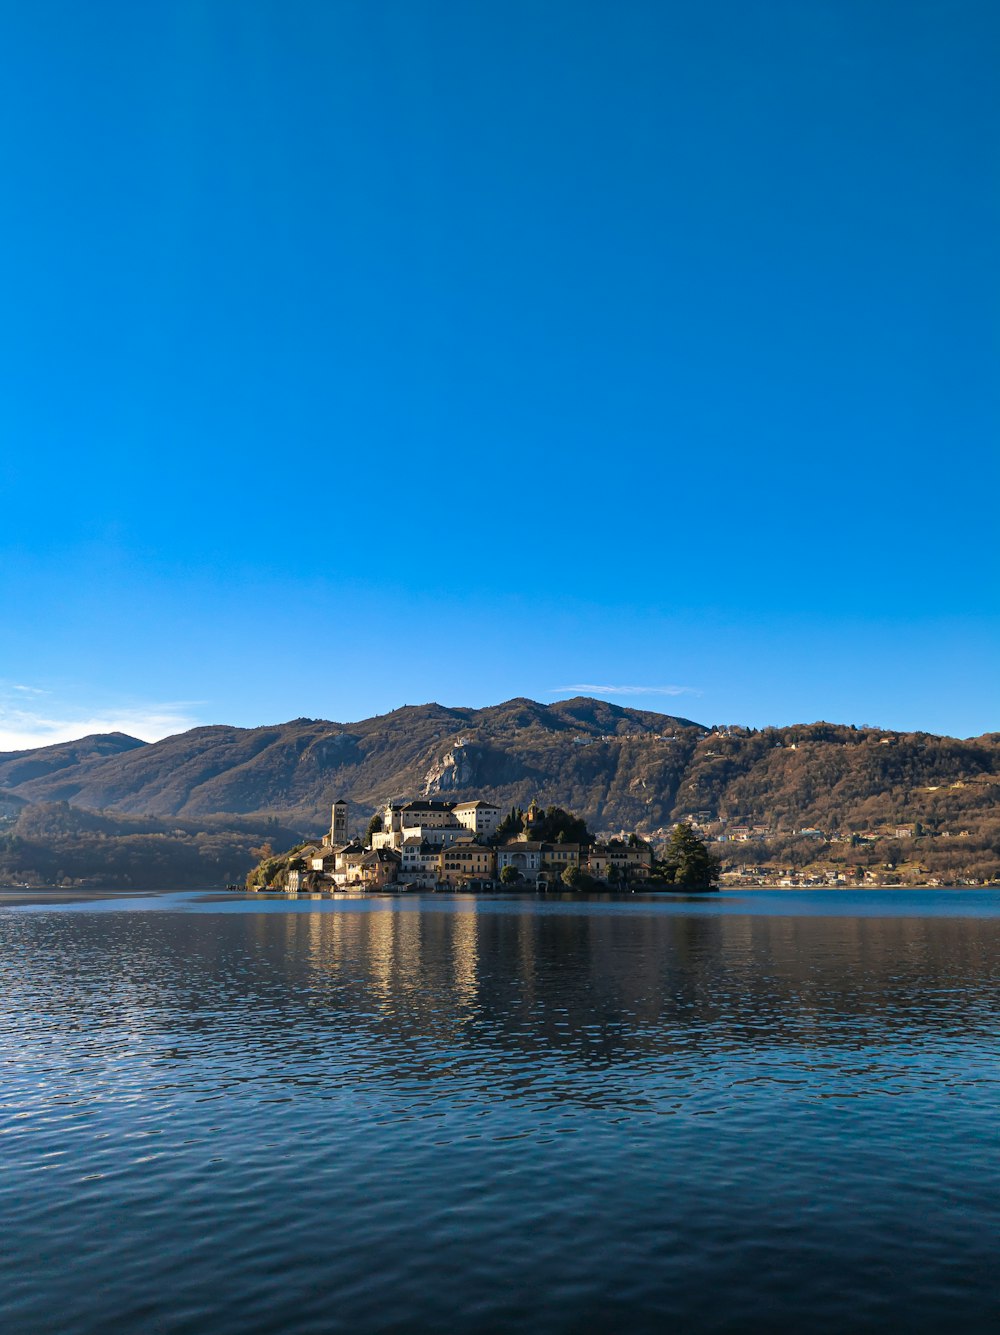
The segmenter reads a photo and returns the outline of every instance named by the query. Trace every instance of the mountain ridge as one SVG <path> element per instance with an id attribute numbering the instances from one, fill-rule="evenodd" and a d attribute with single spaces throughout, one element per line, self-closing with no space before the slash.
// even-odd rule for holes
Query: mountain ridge
<path id="1" fill-rule="evenodd" d="M 536 799 L 580 813 L 594 830 L 634 829 L 656 838 L 679 820 L 692 820 L 715 835 L 744 827 L 779 851 L 805 828 L 832 838 L 880 830 L 882 838 L 904 822 L 964 843 L 979 865 L 1000 865 L 1000 733 L 965 739 L 820 722 L 760 730 L 702 725 L 689 719 L 582 697 L 546 704 L 517 697 L 485 708 L 411 705 L 355 722 L 303 718 L 246 729 L 224 724 L 204 725 L 149 744 L 114 733 L 0 756 L 0 797 L 7 801 L 0 829 L 28 825 L 39 838 L 38 809 L 54 810 L 62 804 L 126 821 L 150 820 L 214 842 L 231 835 L 240 860 L 253 833 L 264 843 L 274 827 L 312 837 L 328 826 L 330 802 L 343 795 L 351 802 L 352 828 L 361 833 L 369 816 L 386 798 L 407 796 L 486 797 L 506 808 Z M 0 877 L 13 865 L 0 848 Z"/>
<path id="2" fill-rule="evenodd" d="M 539 744 L 574 732 L 589 739 L 669 729 L 703 732 L 702 726 L 685 719 L 579 698 L 549 706 L 519 697 L 481 710 L 428 703 L 349 723 L 305 718 L 252 728 L 208 724 L 117 754 L 49 765 L 44 772 L 13 783 L 4 780 L 0 756 L 0 783 L 31 801 L 66 801 L 91 809 L 160 816 L 283 813 L 314 821 L 331 798 L 346 786 L 354 803 L 371 809 L 393 790 L 423 789 L 429 782 L 462 787 L 475 780 L 490 790 L 545 783 L 547 775 Z M 440 765 L 455 746 L 460 747 L 459 765 Z M 536 743 L 515 760 L 517 738 Z M 433 782 L 427 778 L 437 763 L 443 771 Z"/>

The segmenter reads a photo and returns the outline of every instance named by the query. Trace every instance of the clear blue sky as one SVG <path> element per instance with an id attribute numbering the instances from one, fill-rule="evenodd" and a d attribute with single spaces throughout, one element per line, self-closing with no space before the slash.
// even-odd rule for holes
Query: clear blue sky
<path id="1" fill-rule="evenodd" d="M 0 745 L 116 724 L 150 737 L 194 720 L 251 724 L 303 715 L 350 719 L 425 700 L 476 705 L 525 694 L 544 701 L 581 690 L 710 722 L 779 723 L 822 718 L 961 733 L 1000 730 L 1000 603 L 996 524 L 1000 446 L 1000 7 L 992 0 L 772 0 L 759 3 L 351 0 L 5 2 L 0 7 L 2 386 L 0 390 Z"/>

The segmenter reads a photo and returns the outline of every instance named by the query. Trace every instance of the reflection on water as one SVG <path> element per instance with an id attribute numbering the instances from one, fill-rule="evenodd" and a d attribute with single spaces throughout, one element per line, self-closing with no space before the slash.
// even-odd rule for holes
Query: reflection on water
<path id="1" fill-rule="evenodd" d="M 218 906 L 188 899 L 185 912 L 133 904 L 125 911 L 0 911 L 0 1222 L 0 1322 L 5 1330 L 391 1330 L 408 1329 L 659 1330 L 674 1320 L 694 1329 L 941 1329 L 991 1329 L 997 1316 L 991 1272 L 998 1229 L 997 1088 L 1000 903 L 974 916 L 932 916 L 896 897 L 893 916 L 695 910 L 682 907 L 450 900 Z"/>

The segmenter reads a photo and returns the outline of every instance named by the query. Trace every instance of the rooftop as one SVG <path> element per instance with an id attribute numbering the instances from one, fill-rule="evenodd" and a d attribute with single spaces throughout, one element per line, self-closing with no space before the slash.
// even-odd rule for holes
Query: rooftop
<path id="1" fill-rule="evenodd" d="M 382 848 L 365 853 L 360 861 L 360 865 L 365 866 L 373 866 L 381 863 L 390 862 L 397 863 L 401 861 L 400 855 L 396 851 L 389 849 Z"/>

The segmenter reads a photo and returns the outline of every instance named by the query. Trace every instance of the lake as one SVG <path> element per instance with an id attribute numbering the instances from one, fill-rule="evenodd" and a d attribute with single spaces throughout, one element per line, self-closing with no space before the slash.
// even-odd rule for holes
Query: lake
<path id="1" fill-rule="evenodd" d="M 634 896 L 615 901 L 442 895 L 286 901 L 212 895 L 113 896 L 5 892 L 0 902 L 0 1329 L 11 1332 L 643 1331 L 994 1331 L 1000 1327 L 996 1277 L 1000 1231 L 1000 892 L 737 892 L 697 899 Z"/>

